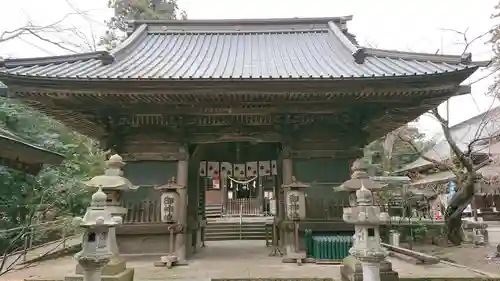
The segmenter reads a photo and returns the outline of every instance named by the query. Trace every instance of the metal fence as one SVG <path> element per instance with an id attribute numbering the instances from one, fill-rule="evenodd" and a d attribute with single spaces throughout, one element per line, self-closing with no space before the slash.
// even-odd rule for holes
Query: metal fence
<path id="1" fill-rule="evenodd" d="M 241 215 L 246 216 L 261 216 L 264 212 L 263 208 L 265 199 L 262 201 L 258 199 L 254 198 L 238 198 L 236 199 L 228 199 L 223 211 L 224 215 L 229 216 L 237 216 Z"/>

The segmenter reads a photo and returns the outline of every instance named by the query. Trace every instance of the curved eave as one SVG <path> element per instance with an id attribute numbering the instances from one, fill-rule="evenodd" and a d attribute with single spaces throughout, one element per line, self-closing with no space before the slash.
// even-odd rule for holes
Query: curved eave
<path id="1" fill-rule="evenodd" d="M 353 46 L 353 55 L 358 62 L 363 63 L 367 58 L 372 57 L 391 58 L 391 59 L 415 61 L 437 63 L 443 63 L 455 65 L 459 65 L 460 64 L 468 66 L 483 67 L 488 67 L 492 62 L 491 60 L 487 61 L 472 61 L 472 53 L 465 53 L 461 55 L 444 55 L 424 53 L 420 53 L 400 51 L 393 50 L 379 49 L 360 47 Z M 346 44 L 350 44 L 347 41 Z"/>
<path id="2" fill-rule="evenodd" d="M 315 77 L 298 77 L 300 78 L 282 76 L 276 77 L 227 77 L 229 78 L 221 77 L 201 78 L 191 77 L 187 78 L 177 77 L 143 78 L 127 77 L 120 78 L 112 77 L 66 77 L 52 76 L 30 75 L 23 75 L 0 72 L 0 78 L 9 83 L 12 79 L 28 81 L 30 80 L 55 82 L 59 81 L 63 82 L 142 82 L 150 81 L 155 82 L 179 82 L 186 83 L 201 82 L 199 83 L 207 82 L 214 83 L 212 82 L 228 83 L 244 81 L 247 82 L 284 82 L 317 81 L 365 81 L 388 80 L 401 79 L 410 80 L 416 78 L 430 78 L 444 76 L 451 76 L 455 74 L 469 75 L 475 72 L 480 66 L 473 65 L 451 71 L 427 73 L 421 73 L 402 75 L 385 75 L 357 76 L 353 75 L 349 76 L 341 76 L 337 77 L 333 76 Z"/>

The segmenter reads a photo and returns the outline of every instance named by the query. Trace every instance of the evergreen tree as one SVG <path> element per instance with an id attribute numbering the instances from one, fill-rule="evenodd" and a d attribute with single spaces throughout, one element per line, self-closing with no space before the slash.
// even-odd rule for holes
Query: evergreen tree
<path id="1" fill-rule="evenodd" d="M 165 20 L 186 19 L 187 15 L 185 11 L 179 9 L 177 2 L 177 0 L 109 0 L 108 5 L 111 8 L 115 10 L 115 15 L 108 21 L 106 23 L 109 28 L 101 39 L 100 43 L 105 46 L 108 50 L 114 48 L 125 38 L 128 25 L 127 26 L 127 21 L 132 20 Z"/>

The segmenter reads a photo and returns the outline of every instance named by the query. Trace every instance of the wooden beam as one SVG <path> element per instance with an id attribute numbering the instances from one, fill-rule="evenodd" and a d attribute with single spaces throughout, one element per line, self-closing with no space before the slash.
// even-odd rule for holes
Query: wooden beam
<path id="1" fill-rule="evenodd" d="M 316 149 L 306 150 L 291 150 L 291 158 L 301 158 L 305 159 L 316 158 L 337 158 L 350 157 L 359 154 L 359 150 L 363 148 L 352 149 L 354 148 L 341 148 L 334 150 L 333 149 L 327 150 L 320 150 Z"/>
<path id="2" fill-rule="evenodd" d="M 330 114 L 346 112 L 350 108 L 359 106 L 362 107 L 383 107 L 390 108 L 394 107 L 399 108 L 413 107 L 422 103 L 421 99 L 385 99 L 376 100 L 348 99 L 313 101 L 287 102 L 268 102 L 262 101 L 233 103 L 235 102 L 205 103 L 201 102 L 153 103 L 145 103 L 121 104 L 117 102 L 88 101 L 48 99 L 44 99 L 40 97 L 35 97 L 36 101 L 44 104 L 49 108 L 53 110 L 63 110 L 76 112 L 85 115 L 90 116 L 114 113 L 125 115 L 151 115 L 168 116 L 187 115 L 210 116 L 223 116 L 246 115 L 260 116 L 274 114 Z"/>
<path id="3" fill-rule="evenodd" d="M 121 153 L 122 158 L 127 162 L 140 161 L 148 160 L 151 161 L 177 161 L 184 158 L 186 156 L 182 153 L 178 152 L 174 153 L 175 152 L 152 151 L 142 151 L 144 152 L 130 151 Z"/>

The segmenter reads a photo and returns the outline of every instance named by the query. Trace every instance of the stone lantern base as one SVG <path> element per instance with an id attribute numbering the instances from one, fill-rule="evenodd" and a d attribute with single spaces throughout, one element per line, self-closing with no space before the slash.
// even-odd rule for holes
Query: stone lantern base
<path id="1" fill-rule="evenodd" d="M 133 281 L 134 273 L 134 268 L 126 268 L 124 261 L 120 261 L 116 263 L 110 263 L 105 266 L 102 271 L 102 281 Z M 79 265 L 77 265 L 76 270 L 76 274 L 67 276 L 65 277 L 64 281 L 83 281 L 83 268 Z"/>
<path id="2" fill-rule="evenodd" d="M 134 271 L 134 269 L 127 268 L 126 270 L 118 274 L 114 275 L 107 275 L 103 273 L 102 277 L 102 281 L 133 281 Z M 75 275 L 69 275 L 65 277 L 64 281 L 83 281 L 83 275 L 77 274 L 73 274 Z"/>
<path id="3" fill-rule="evenodd" d="M 360 261 L 353 256 L 350 255 L 344 259 L 342 265 L 341 270 L 341 281 L 363 281 L 362 266 Z M 380 281 L 399 281 L 399 276 L 397 272 L 393 271 L 391 262 L 385 260 L 385 261 L 381 262 L 380 267 Z"/>

